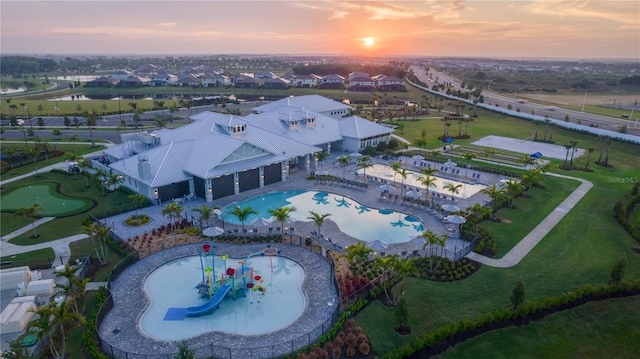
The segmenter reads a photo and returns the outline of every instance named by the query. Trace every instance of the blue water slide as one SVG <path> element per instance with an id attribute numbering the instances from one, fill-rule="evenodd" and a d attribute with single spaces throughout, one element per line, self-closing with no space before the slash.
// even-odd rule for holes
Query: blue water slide
<path id="1" fill-rule="evenodd" d="M 231 285 L 227 282 L 222 285 L 216 292 L 214 296 L 208 301 L 200 306 L 192 307 L 187 308 L 186 315 L 191 317 L 195 316 L 199 316 L 207 314 L 213 311 L 218 308 L 219 303 L 223 300 L 226 295 L 231 289 Z"/>

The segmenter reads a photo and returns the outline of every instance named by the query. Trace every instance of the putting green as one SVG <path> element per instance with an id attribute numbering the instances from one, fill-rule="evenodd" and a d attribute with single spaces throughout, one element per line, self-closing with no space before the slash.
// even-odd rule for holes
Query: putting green
<path id="1" fill-rule="evenodd" d="M 39 203 L 45 210 L 38 213 L 38 217 L 58 217 L 71 215 L 83 212 L 91 208 L 93 204 L 92 200 L 86 199 L 68 197 L 56 191 L 57 183 L 44 183 L 42 184 L 23 187 L 10 192 L 2 196 L 0 200 L 0 207 L 2 211 L 13 212 L 23 207 L 28 207 L 35 203 Z"/>

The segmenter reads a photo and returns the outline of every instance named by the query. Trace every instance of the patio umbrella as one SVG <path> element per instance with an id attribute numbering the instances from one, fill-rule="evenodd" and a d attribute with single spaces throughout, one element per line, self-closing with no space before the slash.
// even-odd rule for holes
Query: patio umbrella
<path id="1" fill-rule="evenodd" d="M 375 240 L 368 241 L 366 245 L 369 248 L 375 251 L 383 251 L 388 247 L 388 243 L 385 242 L 379 239 L 373 239 Z"/>
<path id="2" fill-rule="evenodd" d="M 362 156 L 362 154 L 357 152 L 352 152 L 354 153 L 349 154 L 349 157 L 353 158 L 357 158 Z"/>
<path id="3" fill-rule="evenodd" d="M 460 210 L 460 208 L 455 205 L 451 204 L 447 204 L 440 207 L 447 212 L 459 212 Z"/>
<path id="4" fill-rule="evenodd" d="M 423 195 L 421 193 L 417 191 L 411 190 L 406 193 L 405 196 L 413 199 L 414 198 L 419 198 Z"/>
<path id="5" fill-rule="evenodd" d="M 451 223 L 460 224 L 466 223 L 466 219 L 464 217 L 457 215 L 451 215 L 446 217 L 445 216 L 445 220 Z"/>
<path id="6" fill-rule="evenodd" d="M 454 139 L 450 137 L 447 138 L 442 140 L 443 143 L 453 143 L 454 141 Z"/>
<path id="7" fill-rule="evenodd" d="M 220 209 L 213 209 L 212 212 L 215 216 L 220 216 L 222 212 Z"/>
<path id="8" fill-rule="evenodd" d="M 384 184 L 378 187 L 384 191 L 394 191 L 395 189 L 396 188 L 391 185 L 387 184 Z"/>
<path id="9" fill-rule="evenodd" d="M 259 218 L 257 218 L 251 221 L 251 226 L 260 227 L 265 227 L 271 225 L 271 221 L 261 217 Z"/>
<path id="10" fill-rule="evenodd" d="M 329 175 L 329 172 L 324 170 L 319 171 L 315 172 L 316 175 L 323 176 Z"/>
<path id="11" fill-rule="evenodd" d="M 215 237 L 220 235 L 224 233 L 224 231 L 222 228 L 218 227 L 210 227 L 203 230 L 203 235 L 207 236 L 208 237 Z"/>

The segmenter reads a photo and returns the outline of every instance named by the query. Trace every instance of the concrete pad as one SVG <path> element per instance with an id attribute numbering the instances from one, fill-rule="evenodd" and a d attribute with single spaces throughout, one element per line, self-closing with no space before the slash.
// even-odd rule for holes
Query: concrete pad
<path id="1" fill-rule="evenodd" d="M 530 155 L 536 152 L 542 153 L 543 157 L 559 159 L 564 160 L 566 156 L 566 149 L 561 145 L 550 144 L 512 138 L 491 135 L 482 138 L 470 144 L 486 147 L 491 147 Z M 585 151 L 584 149 L 577 148 L 573 159 L 580 157 Z"/>

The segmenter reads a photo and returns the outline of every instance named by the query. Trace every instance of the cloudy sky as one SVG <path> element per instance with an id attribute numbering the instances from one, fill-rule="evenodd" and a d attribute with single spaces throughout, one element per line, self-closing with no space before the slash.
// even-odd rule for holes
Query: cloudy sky
<path id="1" fill-rule="evenodd" d="M 341 54 L 375 56 L 385 55 L 516 57 L 585 58 L 640 58 L 640 0 L 498 0 L 348 1 L 315 0 L 245 1 L 147 1 L 143 0 L 77 1 L 49 1 L 1 0 L 0 5 L 0 53 L 65 54 Z"/>

